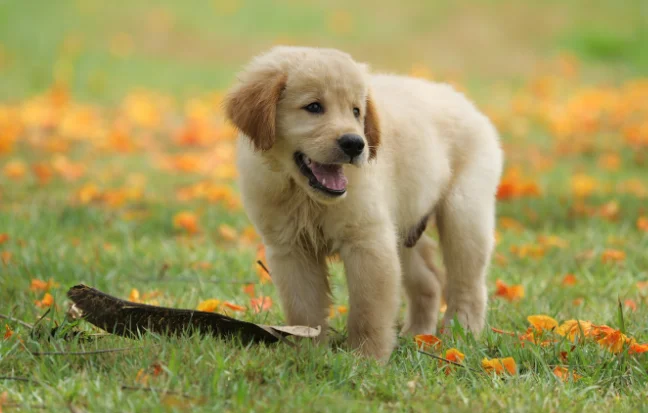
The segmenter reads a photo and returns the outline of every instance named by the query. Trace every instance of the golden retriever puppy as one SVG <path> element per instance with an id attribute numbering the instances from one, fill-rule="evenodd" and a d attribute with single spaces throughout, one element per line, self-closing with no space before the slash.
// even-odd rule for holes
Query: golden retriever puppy
<path id="1" fill-rule="evenodd" d="M 240 81 L 225 98 L 226 116 L 241 130 L 237 158 L 244 208 L 265 243 L 268 263 L 288 324 L 322 326 L 325 341 L 328 311 L 331 303 L 326 257 L 338 252 L 345 268 L 349 293 L 348 342 L 362 353 L 383 360 L 389 357 L 395 344 L 401 281 L 408 299 L 408 313 L 403 334 L 435 333 L 442 292 L 447 300 L 446 324 L 455 319 L 470 331 L 478 332 L 484 327 L 487 298 L 485 278 L 494 242 L 495 195 L 501 172 L 503 157 L 495 127 L 462 95 L 446 85 L 400 76 L 370 74 L 366 65 L 355 62 L 350 55 L 337 50 L 299 47 L 277 47 L 255 58 L 239 76 Z M 424 235 L 425 226 L 430 218 L 436 219 L 446 271 L 446 286 L 435 274 L 431 259 L 432 241 Z"/>

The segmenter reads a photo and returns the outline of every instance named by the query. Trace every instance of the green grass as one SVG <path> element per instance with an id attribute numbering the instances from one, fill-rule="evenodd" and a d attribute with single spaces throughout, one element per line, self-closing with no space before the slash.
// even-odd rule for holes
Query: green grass
<path id="1" fill-rule="evenodd" d="M 487 330 L 477 339 L 457 328 L 444 341 L 444 348 L 456 347 L 466 355 L 465 365 L 447 376 L 436 360 L 418 352 L 412 340 L 403 337 L 386 367 L 358 357 L 341 346 L 319 348 L 304 339 L 294 348 L 285 345 L 249 346 L 202 336 L 170 338 L 149 334 L 136 341 L 111 336 L 67 338 L 47 333 L 56 325 L 96 333 L 87 323 L 68 324 L 66 289 L 81 282 L 125 299 L 134 287 L 142 293 L 159 290 L 161 305 L 194 309 L 201 300 L 216 298 L 248 306 L 243 284 L 254 282 L 257 294 L 273 297 L 275 304 L 268 313 L 234 313 L 234 317 L 265 324 L 282 324 L 283 318 L 273 284 L 259 284 L 255 264 L 255 247 L 224 240 L 218 229 L 224 223 L 242 232 L 249 224 L 243 212 L 203 200 L 179 201 L 175 193 L 180 187 L 213 178 L 208 174 L 161 170 L 154 153 L 143 149 L 127 155 L 98 150 L 86 142 L 74 142 L 64 155 L 87 166 L 86 176 L 72 183 L 55 176 L 48 185 L 40 185 L 29 172 L 21 181 L 8 178 L 2 171 L 10 161 L 51 162 L 58 156 L 35 144 L 39 134 L 25 128 L 11 153 L 0 153 L 0 234 L 9 234 L 9 241 L 0 244 L 0 254 L 12 254 L 7 264 L 0 260 L 0 313 L 34 324 L 45 312 L 34 304 L 44 293 L 29 291 L 31 279 L 53 279 L 61 286 L 51 289 L 57 306 L 39 323 L 38 334 L 14 321 L 0 320 L 0 333 L 6 323 L 15 334 L 0 343 L 0 407 L 12 411 L 392 411 L 643 411 L 648 393 L 648 355 L 612 354 L 590 340 L 574 347 L 563 339 L 544 348 Z M 0 105 L 21 109 L 21 102 L 50 86 L 58 73 L 69 85 L 74 101 L 101 105 L 101 117 L 112 120 L 122 98 L 140 86 L 176 97 L 175 116 L 182 110 L 183 99 L 222 90 L 233 81 L 235 71 L 254 54 L 277 42 L 343 47 L 378 68 L 406 72 L 419 63 L 430 67 L 436 77 L 460 79 L 481 107 L 490 107 L 498 91 L 517 92 L 537 73 L 537 65 L 562 52 L 580 55 L 583 84 L 616 84 L 646 75 L 645 14 L 640 1 L 603 1 L 594 9 L 588 1 L 544 2 L 479 1 L 454 5 L 413 3 L 408 7 L 362 1 L 350 6 L 348 2 L 244 1 L 230 12 L 213 6 L 220 2 L 125 2 L 113 7 L 91 0 L 54 2 L 0 2 Z M 619 328 L 642 343 L 648 342 L 647 297 L 635 284 L 648 279 L 648 234 L 637 229 L 637 217 L 646 216 L 646 198 L 620 193 L 614 189 L 629 179 L 645 179 L 646 151 L 621 144 L 621 131 L 603 132 L 591 138 L 603 142 L 591 152 L 568 156 L 554 151 L 555 137 L 532 121 L 529 133 L 520 139 L 507 127 L 502 128 L 508 159 L 523 164 L 535 149 L 556 162 L 549 171 L 528 170 L 542 189 L 542 196 L 500 202 L 498 215 L 520 221 L 523 230 L 501 229 L 497 253 L 507 261 L 493 260 L 488 289 L 492 296 L 496 279 L 525 286 L 525 298 L 512 303 L 496 297 L 489 301 L 488 326 L 522 334 L 528 326 L 527 315 L 548 314 L 560 322 L 576 318 Z M 133 173 L 147 177 L 142 197 L 117 208 L 76 202 L 75 193 L 87 182 L 106 188 L 123 187 Z M 594 207 L 617 200 L 621 211 L 615 220 L 571 214 L 577 203 L 568 180 L 574 172 L 584 172 L 604 183 L 585 203 Z M 536 243 L 539 235 L 556 235 L 568 243 L 565 248 L 551 248 L 541 258 L 519 258 L 510 247 Z M 494 377 L 480 369 L 483 357 L 514 357 L 520 374 Z M 188 237 L 172 225 L 176 212 L 196 211 L 202 233 Z M 346 288 L 340 264 L 334 262 L 332 281 L 336 305 L 347 305 Z M 188 151 L 169 142 L 172 131 L 162 129 L 151 132 L 164 154 Z M 609 172 L 597 166 L 598 155 L 612 151 L 621 157 L 621 168 Z M 560 382 L 551 371 L 559 364 L 583 376 L 578 382 Z M 600 256 L 607 247 L 624 250 L 626 259 L 618 263 L 603 263 Z M 32 352 L 69 352 L 127 348 L 125 352 L 79 355 L 36 355 Z M 125 32 L 132 40 L 125 55 L 111 51 L 111 42 Z M 348 28 L 329 27 L 332 14 L 346 10 L 352 23 Z M 345 336 L 345 315 L 332 318 L 336 342 Z M 567 288 L 560 283 L 567 272 L 575 274 L 579 283 Z M 618 303 L 627 299 L 637 302 L 637 312 L 625 307 L 620 315 Z M 138 142 L 151 131 L 131 129 Z M 577 93 L 580 87 L 569 83 L 561 93 Z M 139 219 L 125 219 L 132 212 L 143 214 Z M 563 351 L 571 352 L 567 363 L 560 358 Z M 152 375 L 145 385 L 140 378 L 147 373 Z M 155 365 L 162 367 L 157 376 L 151 374 Z M 519 115 L 507 114 L 507 119 L 519 120 Z"/>

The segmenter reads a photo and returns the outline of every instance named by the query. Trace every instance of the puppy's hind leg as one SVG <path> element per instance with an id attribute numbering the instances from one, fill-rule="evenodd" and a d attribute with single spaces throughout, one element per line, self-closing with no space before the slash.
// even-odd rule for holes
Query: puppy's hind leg
<path id="1" fill-rule="evenodd" d="M 487 270 L 494 244 L 495 198 L 495 190 L 500 177 L 491 160 L 488 168 L 475 168 L 464 170 L 462 175 L 457 178 L 451 190 L 441 202 L 438 209 L 437 221 L 446 271 L 447 283 L 445 294 L 448 306 L 444 319 L 444 325 L 448 325 L 455 317 L 464 328 L 477 333 L 484 329 L 487 301 L 486 280 Z"/>
<path id="2" fill-rule="evenodd" d="M 444 272 L 435 266 L 433 259 L 436 248 L 435 244 L 429 236 L 423 234 L 419 240 L 413 248 L 403 248 L 402 252 L 403 272 L 403 282 L 406 292 L 408 304 L 407 309 L 407 317 L 401 335 L 433 334 L 436 332 L 439 310 L 444 284 Z"/>

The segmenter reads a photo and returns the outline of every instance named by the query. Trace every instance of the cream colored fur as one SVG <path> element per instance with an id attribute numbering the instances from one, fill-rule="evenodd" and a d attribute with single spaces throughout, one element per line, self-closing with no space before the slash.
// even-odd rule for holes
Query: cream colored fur
<path id="1" fill-rule="evenodd" d="M 238 147 L 238 166 L 244 207 L 266 246 L 268 264 L 289 324 L 322 326 L 325 338 L 330 299 L 326 257 L 337 252 L 344 263 L 349 291 L 348 341 L 350 346 L 381 360 L 390 356 L 396 340 L 395 326 L 402 283 L 408 299 L 408 313 L 403 334 L 435 333 L 442 293 L 448 304 L 444 322 L 449 323 L 454 317 L 473 333 L 482 330 L 486 315 L 486 275 L 494 240 L 495 196 L 503 161 L 496 129 L 465 97 L 447 85 L 402 76 L 369 74 L 367 66 L 354 62 L 348 54 L 330 49 L 277 47 L 250 62 L 226 100 L 227 114 L 242 131 Z M 319 163 L 333 163 L 339 151 L 336 141 L 344 132 L 364 135 L 370 146 L 374 145 L 375 159 L 371 159 L 368 147 L 354 164 L 343 166 L 348 181 L 347 194 L 334 199 L 311 188 L 292 158 L 297 149 Z M 436 219 L 448 281 L 436 273 L 432 262 L 433 243 L 425 234 L 413 248 L 405 248 L 403 239 L 429 214 Z M 316 99 L 327 108 L 324 114 L 313 114 L 301 109 Z M 361 119 L 354 118 L 353 105 L 361 108 Z"/>

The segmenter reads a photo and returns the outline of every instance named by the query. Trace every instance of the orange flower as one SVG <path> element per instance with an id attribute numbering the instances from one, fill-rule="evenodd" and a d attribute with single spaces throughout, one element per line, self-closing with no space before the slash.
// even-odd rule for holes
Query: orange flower
<path id="1" fill-rule="evenodd" d="M 233 227 L 223 224 L 219 226 L 219 233 L 224 240 L 229 241 L 235 241 L 238 235 L 237 232 Z"/>
<path id="2" fill-rule="evenodd" d="M 501 374 L 505 371 L 512 375 L 515 375 L 517 371 L 517 366 L 515 361 L 511 356 L 506 358 L 500 359 L 499 358 L 491 359 L 484 358 L 482 361 L 482 367 L 489 373 L 493 372 L 497 374 Z"/>
<path id="3" fill-rule="evenodd" d="M 49 293 L 45 293 L 45 294 L 42 300 L 36 300 L 35 302 L 36 306 L 40 308 L 44 308 L 52 306 L 54 302 L 53 296 Z"/>
<path id="4" fill-rule="evenodd" d="M 496 290 L 495 295 L 503 298 L 509 301 L 513 301 L 518 300 L 524 297 L 524 287 L 521 285 L 514 285 L 510 286 L 506 284 L 502 281 L 498 279 L 496 282 Z"/>
<path id="5" fill-rule="evenodd" d="M 499 227 L 504 229 L 516 231 L 516 232 L 520 232 L 524 230 L 524 226 L 518 221 L 512 218 L 508 217 L 500 217 L 498 221 Z"/>
<path id="6" fill-rule="evenodd" d="M 582 333 L 585 336 L 590 336 L 593 327 L 592 323 L 588 321 L 578 320 L 572 319 L 565 322 L 556 328 L 555 332 L 561 336 L 566 336 L 571 341 L 575 341 L 576 337 Z"/>
<path id="7" fill-rule="evenodd" d="M 514 254 L 521 258 L 527 258 L 525 257 L 534 258 L 541 258 L 545 255 L 546 251 L 545 247 L 541 245 L 529 244 L 524 244 L 522 245 L 514 245 L 510 247 L 510 251 Z"/>
<path id="8" fill-rule="evenodd" d="M 640 281 L 636 283 L 637 288 L 640 290 L 648 290 L 648 281 Z"/>
<path id="9" fill-rule="evenodd" d="M 0 260 L 4 265 L 8 265 L 11 260 L 12 256 L 13 255 L 11 251 L 2 251 L 4 252 L 0 253 Z"/>
<path id="10" fill-rule="evenodd" d="M 536 331 L 541 332 L 545 330 L 547 331 L 551 331 L 558 327 L 558 322 L 554 318 L 544 315 L 535 315 L 531 316 L 528 316 L 527 319 L 531 325 L 535 328 Z"/>
<path id="11" fill-rule="evenodd" d="M 238 305 L 227 301 L 223 302 L 222 306 L 237 312 L 242 312 L 246 311 L 246 308 L 243 306 Z"/>
<path id="12" fill-rule="evenodd" d="M 8 340 L 14 333 L 12 329 L 10 328 L 8 324 L 5 324 L 5 327 L 4 340 Z"/>
<path id="13" fill-rule="evenodd" d="M 18 160 L 14 160 L 7 163 L 4 167 L 3 171 L 6 176 L 11 179 L 17 180 L 22 179 L 25 175 L 27 168 L 24 162 Z"/>
<path id="14" fill-rule="evenodd" d="M 571 179 L 571 186 L 573 194 L 577 197 L 586 197 L 592 194 L 599 185 L 598 181 L 594 178 L 590 176 L 583 174 L 576 174 Z"/>
<path id="15" fill-rule="evenodd" d="M 138 290 L 138 289 L 133 288 L 130 293 L 128 301 L 134 302 L 136 303 L 140 302 L 140 293 Z"/>
<path id="16" fill-rule="evenodd" d="M 204 301 L 203 301 L 198 304 L 197 309 L 198 311 L 211 312 L 215 312 L 218 308 L 220 304 L 220 300 L 214 299 L 209 299 Z"/>
<path id="17" fill-rule="evenodd" d="M 573 274 L 566 274 L 563 279 L 562 281 L 562 285 L 565 286 L 572 286 L 576 284 L 577 282 L 576 276 Z"/>
<path id="18" fill-rule="evenodd" d="M 565 248 L 569 245 L 567 241 L 555 235 L 539 235 L 537 238 L 538 243 L 543 246 L 547 247 L 558 248 Z"/>
<path id="19" fill-rule="evenodd" d="M 641 353 L 648 352 L 648 343 L 644 344 L 632 343 L 629 348 L 629 354 L 637 354 Z"/>
<path id="20" fill-rule="evenodd" d="M 446 349 L 445 357 L 447 360 L 452 361 L 458 363 L 462 363 L 465 357 L 465 355 L 455 348 L 451 348 L 447 350 Z"/>
<path id="21" fill-rule="evenodd" d="M 175 228 L 178 228 L 183 230 L 190 234 L 194 234 L 199 232 L 197 216 L 192 212 L 184 211 L 175 215 L 173 219 L 173 224 Z"/>
<path id="22" fill-rule="evenodd" d="M 637 228 L 642 231 L 648 232 L 648 217 L 639 217 L 636 224 Z"/>
<path id="23" fill-rule="evenodd" d="M 553 371 L 554 375 L 564 382 L 568 381 L 571 378 L 574 382 L 578 380 L 582 377 L 574 372 L 573 371 L 571 375 L 570 376 L 568 368 L 559 366 L 557 366 Z"/>
<path id="24" fill-rule="evenodd" d="M 465 357 L 465 355 L 455 348 L 451 348 L 445 351 L 445 359 L 451 362 L 462 364 Z M 441 368 L 445 366 L 444 371 L 447 376 L 454 370 L 455 366 L 452 365 L 443 360 L 439 360 L 438 363 Z"/>
<path id="25" fill-rule="evenodd" d="M 258 313 L 262 311 L 266 311 L 270 309 L 271 308 L 273 303 L 271 297 L 263 296 L 256 298 L 251 298 L 250 300 L 250 304 L 252 308 L 255 313 Z"/>
<path id="26" fill-rule="evenodd" d="M 101 196 L 101 193 L 97 185 L 92 183 L 84 185 L 77 193 L 77 197 L 80 203 L 85 204 L 98 200 Z"/>
<path id="27" fill-rule="evenodd" d="M 33 165 L 32 166 L 32 170 L 34 174 L 37 177 L 39 184 L 44 185 L 48 183 L 52 179 L 53 172 L 52 168 L 48 165 L 44 163 L 38 163 Z"/>
<path id="28" fill-rule="evenodd" d="M 513 167 L 508 169 L 502 178 L 497 191 L 497 199 L 502 200 L 523 197 L 537 197 L 541 192 L 537 183 L 531 179 L 523 175 L 522 171 L 517 167 Z"/>
<path id="29" fill-rule="evenodd" d="M 619 155 L 615 153 L 607 153 L 609 154 L 604 154 L 599 157 L 598 162 L 599 167 L 610 171 L 614 171 L 618 170 L 621 164 L 621 159 Z"/>
<path id="30" fill-rule="evenodd" d="M 606 249 L 602 254 L 601 258 L 603 263 L 616 262 L 621 262 L 625 260 L 626 256 L 625 252 L 619 250 L 613 249 Z"/>
<path id="31" fill-rule="evenodd" d="M 255 285 L 253 284 L 248 284 L 243 287 L 243 289 L 244 293 L 248 295 L 250 298 L 254 298 L 256 294 L 255 293 Z"/>
<path id="32" fill-rule="evenodd" d="M 0 245 L 6 242 L 10 239 L 9 235 L 5 233 L 0 233 Z"/>
<path id="33" fill-rule="evenodd" d="M 53 288 L 55 288 L 59 286 L 59 284 L 55 282 L 50 278 L 47 282 L 37 279 L 32 279 L 30 285 L 30 290 L 35 292 L 40 291 L 48 291 Z"/>
<path id="34" fill-rule="evenodd" d="M 623 349 L 624 344 L 628 343 L 632 340 L 618 330 L 614 330 L 614 331 L 606 335 L 602 338 L 597 341 L 601 347 L 605 348 L 611 352 L 615 354 L 620 353 Z"/>
<path id="35" fill-rule="evenodd" d="M 619 203 L 616 201 L 610 201 L 599 208 L 597 212 L 599 216 L 608 220 L 613 221 L 617 219 L 620 211 Z"/>
<path id="36" fill-rule="evenodd" d="M 631 299 L 627 299 L 624 301 L 624 305 L 634 312 L 637 310 L 637 305 L 635 301 Z"/>
<path id="37" fill-rule="evenodd" d="M 422 350 L 427 351 L 431 349 L 436 351 L 440 350 L 442 345 L 442 341 L 437 337 L 433 335 L 427 334 L 421 335 L 415 335 L 415 342 L 418 348 Z"/>

